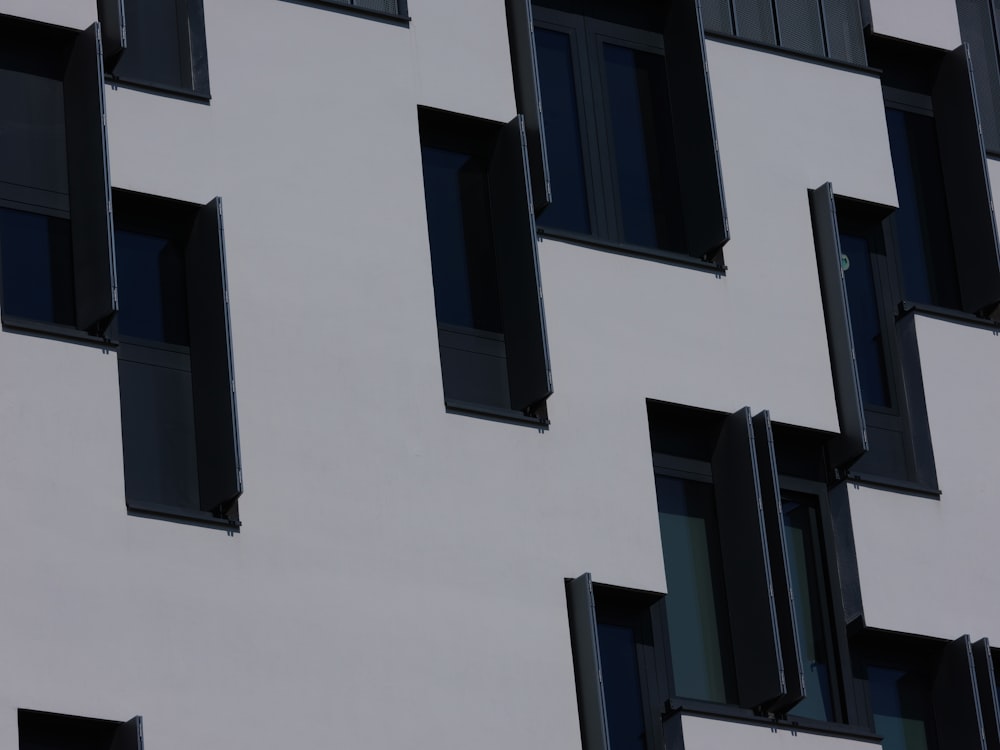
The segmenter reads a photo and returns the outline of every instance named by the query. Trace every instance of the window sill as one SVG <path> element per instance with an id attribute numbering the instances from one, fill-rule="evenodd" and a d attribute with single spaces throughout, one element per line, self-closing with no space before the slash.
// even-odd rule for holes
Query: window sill
<path id="1" fill-rule="evenodd" d="M 933 318 L 962 324 L 995 332 L 1000 330 L 1000 322 L 963 311 L 926 304 L 903 301 L 900 305 L 897 319 L 901 318 L 910 313 L 914 313 Z"/>
<path id="2" fill-rule="evenodd" d="M 940 500 L 942 493 L 938 487 L 931 487 L 915 482 L 887 477 L 881 477 L 863 474 L 858 474 L 848 471 L 845 480 L 849 483 L 860 486 L 906 494 L 927 499 Z"/>
<path id="3" fill-rule="evenodd" d="M 523 413 L 504 408 L 450 399 L 445 398 L 446 412 L 451 413 L 494 419 L 494 420 L 546 429 L 551 424 L 546 417 L 528 416 Z"/>
<path id="4" fill-rule="evenodd" d="M 286 2 L 306 6 L 340 11 L 350 15 L 362 16 L 404 27 L 408 27 L 412 19 L 408 14 L 395 14 L 377 10 L 350 5 L 334 0 L 283 0 Z"/>
<path id="5" fill-rule="evenodd" d="M 219 517 L 205 511 L 187 509 L 164 505 L 152 504 L 138 505 L 130 504 L 126 501 L 129 516 L 149 518 L 171 521 L 210 528 L 223 529 L 231 533 L 238 533 L 243 523 L 237 517 L 231 518 Z"/>
<path id="6" fill-rule="evenodd" d="M 613 243 L 597 239 L 592 236 L 557 230 L 552 230 L 539 226 L 537 231 L 540 239 L 551 239 L 581 246 L 633 257 L 637 257 L 690 268 L 720 276 L 725 275 L 727 268 L 725 264 L 712 261 L 701 260 L 685 254 L 658 249 L 625 244 Z"/>
<path id="7" fill-rule="evenodd" d="M 705 39 L 738 46 L 744 47 L 801 61 L 874 77 L 880 78 L 883 72 L 872 67 L 793 50 L 762 42 L 754 41 L 723 33 L 705 30 Z"/>
<path id="8" fill-rule="evenodd" d="M 152 82 L 118 77 L 112 73 L 105 73 L 105 83 L 110 84 L 113 89 L 121 88 L 166 96 L 172 98 L 208 105 L 211 100 L 210 92 L 203 93 L 188 89 Z"/>

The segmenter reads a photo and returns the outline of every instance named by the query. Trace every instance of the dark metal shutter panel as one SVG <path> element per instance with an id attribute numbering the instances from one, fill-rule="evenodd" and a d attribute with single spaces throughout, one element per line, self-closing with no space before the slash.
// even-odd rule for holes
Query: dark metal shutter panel
<path id="1" fill-rule="evenodd" d="M 765 528 L 753 433 L 749 408 L 745 408 L 725 418 L 711 461 L 714 481 L 720 539 L 732 636 L 739 704 L 746 708 L 767 707 L 784 698 L 786 691 Z"/>
<path id="2" fill-rule="evenodd" d="M 552 195 L 544 126 L 534 33 L 531 0 L 507 0 L 507 16 L 509 40 L 514 78 L 517 110 L 524 118 L 527 139 L 534 210 L 539 213 L 552 202 Z"/>
<path id="3" fill-rule="evenodd" d="M 968 46 L 964 44 L 944 56 L 932 92 L 939 146 L 963 309 L 997 319 L 1000 302 L 1000 250 L 998 246 L 992 198 L 983 143 L 980 137 L 978 109 L 973 86 Z"/>
<path id="4" fill-rule="evenodd" d="M 868 66 L 864 35 L 864 21 L 858 0 L 822 0 L 822 4 L 825 23 L 828 54 L 830 58 L 862 66 Z"/>
<path id="5" fill-rule="evenodd" d="M 911 313 L 901 316 L 896 322 L 895 330 L 899 356 L 899 364 L 902 373 L 905 405 L 905 410 L 907 417 L 906 429 L 914 467 L 914 480 L 923 487 L 937 488 L 936 468 L 922 376 L 922 367 L 916 332 L 915 315 Z"/>
<path id="6" fill-rule="evenodd" d="M 705 30 L 707 31 L 728 34 L 733 34 L 732 14 L 730 0 L 701 0 L 701 6 Z"/>
<path id="7" fill-rule="evenodd" d="M 101 26 L 104 58 L 110 65 L 127 47 L 126 35 L 126 25 L 124 0 L 98 0 L 98 14 Z"/>
<path id="8" fill-rule="evenodd" d="M 77 35 L 64 77 L 64 93 L 66 120 L 66 137 L 76 299 L 76 328 L 96 334 L 103 332 L 118 309 L 114 254 L 113 227 L 105 118 L 104 75 L 99 23 L 95 24 Z"/>
<path id="9" fill-rule="evenodd" d="M 124 723 L 117 729 L 109 750 L 143 750 L 142 717 L 137 716 Z"/>
<path id="10" fill-rule="evenodd" d="M 988 639 L 984 638 L 972 644 L 973 659 L 980 698 L 987 747 L 993 750 L 1000 748 L 1000 700 L 998 700 L 997 687 L 990 647 Z"/>
<path id="11" fill-rule="evenodd" d="M 394 15 L 398 15 L 398 8 L 396 0 L 353 0 L 352 4 L 358 7 Z"/>
<path id="12" fill-rule="evenodd" d="M 523 117 L 519 115 L 501 129 L 490 163 L 488 178 L 506 348 L 511 407 L 519 411 L 529 410 L 552 394 L 551 376 L 537 253 L 537 240 L 528 173 L 529 168 Z"/>
<path id="13" fill-rule="evenodd" d="M 242 494 L 242 482 L 224 243 L 221 198 L 216 198 L 199 210 L 186 251 L 187 284 L 192 378 L 199 479 L 199 494 L 202 509 L 211 512 Z"/>
<path id="14" fill-rule="evenodd" d="M 776 36 L 771 4 L 771 0 L 732 0 L 735 11 L 736 35 L 742 38 L 772 45 L 776 45 Z"/>
<path id="15" fill-rule="evenodd" d="M 753 417 L 752 421 L 762 501 L 762 505 L 775 601 L 775 611 L 778 625 L 786 689 L 784 698 L 769 708 L 776 713 L 786 713 L 806 697 L 805 678 L 796 619 L 794 598 L 787 561 L 787 549 L 782 512 L 780 488 L 769 412 L 764 411 Z"/>
<path id="16" fill-rule="evenodd" d="M 855 355 L 848 299 L 843 274 L 841 250 L 832 185 L 827 183 L 817 189 L 809 191 L 809 196 L 822 300 L 824 309 L 834 386 L 841 434 L 830 442 L 828 450 L 829 460 L 835 468 L 846 468 L 868 450 L 868 440 Z"/>
<path id="17" fill-rule="evenodd" d="M 184 0 L 188 10 L 186 25 L 179 26 L 183 30 L 187 30 L 190 36 L 191 72 L 191 88 L 196 94 L 206 97 L 210 97 L 210 90 L 207 43 L 203 5 L 202 0 Z"/>
<path id="18" fill-rule="evenodd" d="M 699 5 L 696 0 L 674 0 L 667 11 L 664 38 L 667 72 L 679 183 L 682 187 L 682 206 L 688 254 L 697 258 L 709 258 L 729 240 L 729 231 L 710 82 L 706 58 L 703 29 Z"/>
<path id="19" fill-rule="evenodd" d="M 825 51 L 821 18 L 818 0 L 775 0 L 780 43 L 781 47 L 818 56 L 825 56 Z"/>
<path id="20" fill-rule="evenodd" d="M 596 613 L 590 572 L 570 581 L 567 588 L 570 613 L 570 624 L 583 745 L 583 750 L 610 750 L 600 657 Z"/>
<path id="21" fill-rule="evenodd" d="M 994 30 L 993 19 L 989 6 L 981 0 L 956 0 L 962 39 L 969 46 L 972 62 L 983 136 L 986 149 L 992 152 L 1000 152 L 1000 72 L 997 55 L 997 38 Z M 994 1 L 994 8 L 999 4 Z"/>
<path id="22" fill-rule="evenodd" d="M 969 636 L 965 635 L 944 647 L 932 688 L 934 712 L 940 746 L 949 750 L 987 750 L 982 714 L 976 682 L 976 675 Z"/>

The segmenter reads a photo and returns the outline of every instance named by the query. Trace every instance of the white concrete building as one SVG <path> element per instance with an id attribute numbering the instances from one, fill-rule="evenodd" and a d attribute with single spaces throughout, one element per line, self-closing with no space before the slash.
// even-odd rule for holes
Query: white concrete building
<path id="1" fill-rule="evenodd" d="M 1000 3 L 977 0 L 330 0 L 327 0 L 0 0 L 0 602 L 0 747 L 27 750 L 352 748 L 667 750 L 998 750 L 1000 731 L 991 641 L 1000 644 L 998 463 L 992 456 L 992 421 L 1000 412 L 1000 263 L 991 193 L 1000 190 Z"/>

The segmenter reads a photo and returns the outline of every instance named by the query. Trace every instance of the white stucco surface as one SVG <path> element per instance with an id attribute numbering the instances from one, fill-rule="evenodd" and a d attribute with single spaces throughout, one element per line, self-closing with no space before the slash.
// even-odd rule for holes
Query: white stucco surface
<path id="1" fill-rule="evenodd" d="M 925 45 L 950 50 L 962 44 L 957 13 L 954 0 L 870 0 L 872 29 L 874 33 L 903 39 Z"/>

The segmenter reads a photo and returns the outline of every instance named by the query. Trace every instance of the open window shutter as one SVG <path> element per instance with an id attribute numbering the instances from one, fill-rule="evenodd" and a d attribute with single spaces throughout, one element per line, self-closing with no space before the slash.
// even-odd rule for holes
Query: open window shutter
<path id="1" fill-rule="evenodd" d="M 1000 316 L 1000 260 L 991 191 L 979 121 L 978 105 L 975 97 L 968 46 L 964 44 L 944 56 L 933 89 L 933 105 L 954 248 L 963 308 L 968 312 L 984 315 L 996 319 Z"/>
<path id="2" fill-rule="evenodd" d="M 507 13 L 509 40 L 515 81 L 515 92 L 518 111 L 524 116 L 534 208 L 538 213 L 551 203 L 552 197 L 544 130 L 540 88 L 535 47 L 531 0 L 507 0 Z"/>
<path id="3" fill-rule="evenodd" d="M 932 691 L 935 718 L 940 746 L 949 750 L 987 750 L 970 638 L 965 635 L 945 646 L 934 680 Z"/>
<path id="4" fill-rule="evenodd" d="M 586 573 L 570 581 L 567 588 L 570 613 L 570 621 L 583 745 L 584 750 L 609 750 L 610 746 L 602 675 L 593 587 L 590 573 Z"/>
<path id="5" fill-rule="evenodd" d="M 523 119 L 520 115 L 502 128 L 492 157 L 488 176 L 506 348 L 511 408 L 526 412 L 552 394 L 551 376 L 537 253 L 537 241 L 528 170 L 528 160 Z"/>
<path id="6" fill-rule="evenodd" d="M 99 24 L 95 24 L 79 34 L 72 50 L 64 78 L 64 93 L 66 117 L 66 136 L 76 302 L 76 327 L 96 334 L 104 331 L 118 308 L 114 263 L 113 229 L 105 120 L 104 77 Z"/>
<path id="7" fill-rule="evenodd" d="M 193 399 L 194 405 L 200 503 L 203 510 L 213 511 L 237 498 L 242 493 L 242 482 L 230 324 L 221 199 L 217 198 L 199 210 L 186 251 L 187 281 Z"/>
<path id="8" fill-rule="evenodd" d="M 855 355 L 848 300 L 843 274 L 839 234 L 832 185 L 827 183 L 817 189 L 809 191 L 809 195 L 822 299 L 823 303 L 841 434 L 830 443 L 828 450 L 830 460 L 835 469 L 845 469 L 868 450 L 868 442 Z"/>
<path id="9" fill-rule="evenodd" d="M 110 67 L 127 47 L 126 36 L 125 13 L 124 0 L 98 0 L 98 11 L 101 27 L 104 56 Z"/>
<path id="10" fill-rule="evenodd" d="M 710 83 L 707 65 L 699 0 L 673 0 L 667 9 L 664 36 L 667 71 L 679 182 L 683 187 L 681 198 L 688 254 L 697 258 L 710 258 L 729 240 L 729 232 Z"/>
<path id="11" fill-rule="evenodd" d="M 806 696 L 805 680 L 794 608 L 795 604 L 787 562 L 786 545 L 774 444 L 769 412 L 764 411 L 753 417 L 752 421 L 766 535 L 775 600 L 775 610 L 778 626 L 786 687 L 785 697 L 770 707 L 774 713 L 786 713 Z"/>
<path id="12" fill-rule="evenodd" d="M 903 380 L 908 448 L 911 453 L 914 473 L 914 480 L 923 487 L 937 488 L 936 467 L 927 410 L 921 363 L 916 331 L 915 315 L 911 311 L 898 318 L 895 325 L 900 367 Z"/>
<path id="13" fill-rule="evenodd" d="M 990 648 L 988 639 L 984 638 L 972 644 L 973 658 L 979 695 L 987 747 L 993 750 L 1000 747 L 1000 701 L 998 701 L 997 687 Z"/>
<path id="14" fill-rule="evenodd" d="M 136 716 L 121 725 L 116 732 L 111 744 L 110 750 L 143 750 L 142 716 Z"/>
<path id="15" fill-rule="evenodd" d="M 186 9 L 186 18 L 180 19 L 179 28 L 189 35 L 191 62 L 191 87 L 195 94 L 208 98 L 210 94 L 210 86 L 207 43 L 203 4 L 202 0 L 187 0 L 182 4 Z"/>
<path id="16" fill-rule="evenodd" d="M 785 698 L 786 691 L 762 505 L 750 411 L 745 408 L 725 418 L 712 458 L 712 474 L 714 480 L 719 530 L 730 617 L 739 700 L 740 705 L 747 708 L 766 707 Z"/>

